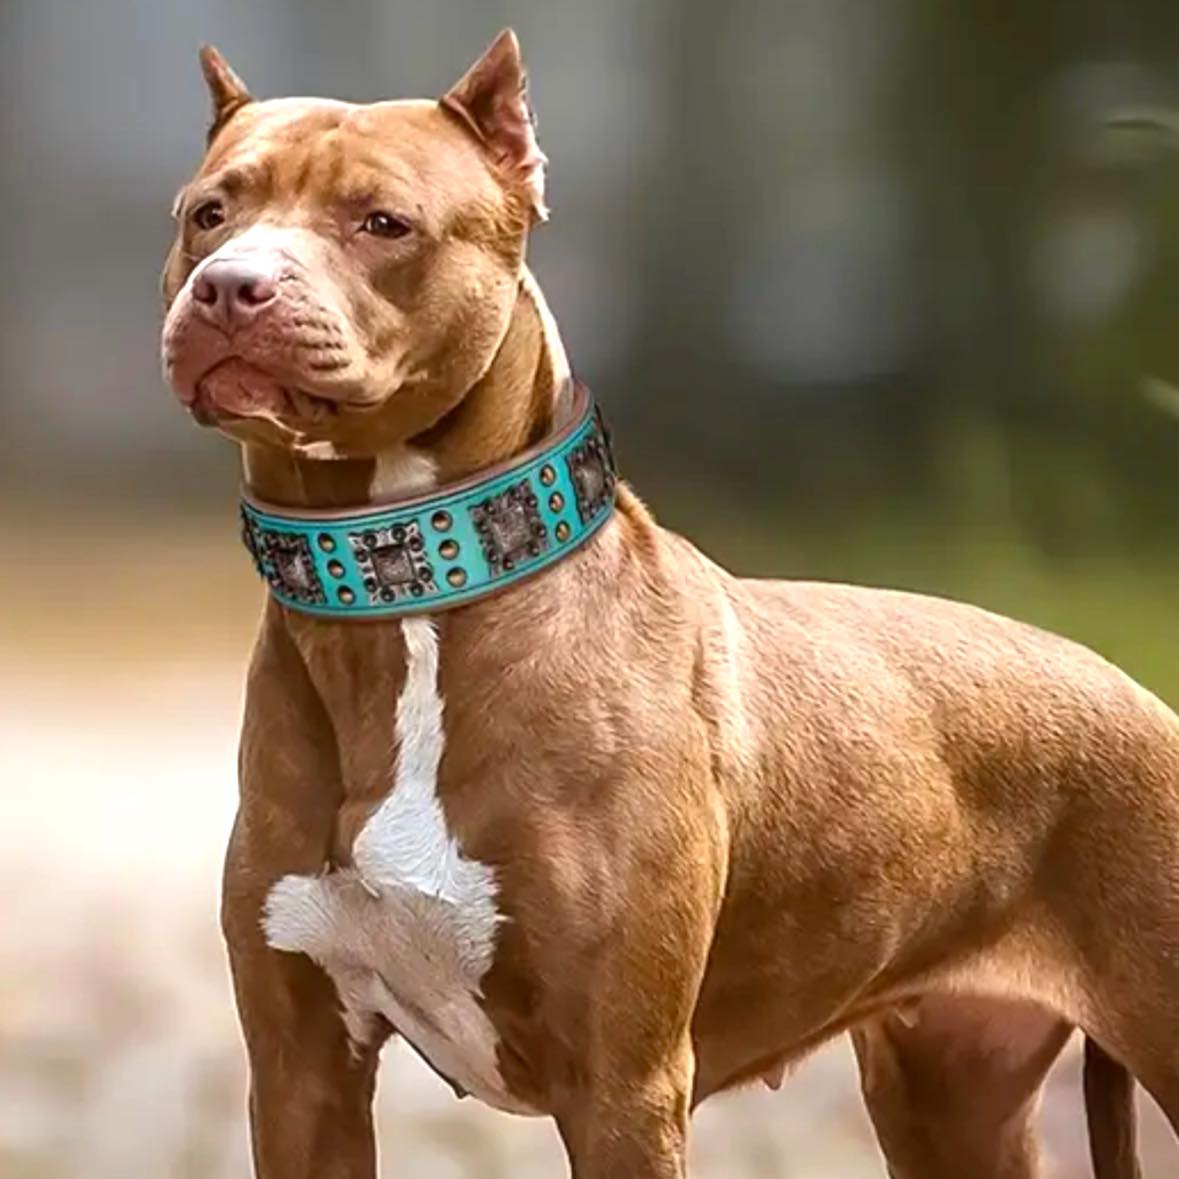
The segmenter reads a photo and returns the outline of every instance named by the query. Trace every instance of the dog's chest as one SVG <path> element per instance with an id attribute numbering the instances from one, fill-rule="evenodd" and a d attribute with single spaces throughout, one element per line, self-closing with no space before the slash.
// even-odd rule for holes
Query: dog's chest
<path id="1" fill-rule="evenodd" d="M 268 940 L 275 949 L 308 954 L 330 974 L 337 986 L 350 1036 L 359 1043 L 369 1037 L 373 1016 L 383 1015 L 438 1072 L 458 1087 L 492 1105 L 518 1113 L 535 1112 L 515 1101 L 500 1079 L 496 1056 L 498 1036 L 480 1001 L 480 983 L 492 964 L 498 922 L 496 881 L 492 869 L 466 857 L 450 833 L 435 789 L 443 745 L 442 702 L 437 689 L 437 644 L 430 622 L 410 619 L 403 624 L 407 662 L 406 679 L 397 710 L 398 757 L 393 789 L 361 829 L 353 845 L 353 866 L 314 876 L 287 876 L 275 884 L 268 898 L 264 923 Z"/>

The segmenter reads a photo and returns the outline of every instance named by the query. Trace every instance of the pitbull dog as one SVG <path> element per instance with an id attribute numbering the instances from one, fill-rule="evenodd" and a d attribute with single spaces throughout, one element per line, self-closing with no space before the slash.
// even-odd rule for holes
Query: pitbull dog
<path id="1" fill-rule="evenodd" d="M 689 1111 L 710 1094 L 761 1079 L 776 1086 L 788 1064 L 840 1032 L 852 1031 L 867 1100 L 893 1179 L 1028 1177 L 1037 1172 L 1030 1122 L 1042 1077 L 1075 1027 L 1090 1037 L 1087 1082 L 1094 1158 L 1102 1176 L 1134 1175 L 1129 1069 L 1179 1127 L 1179 719 L 1154 696 L 1081 646 L 962 604 L 879 589 L 736 579 L 657 524 L 624 484 L 609 522 L 573 554 L 528 580 L 450 611 L 367 622 L 319 618 L 269 598 L 250 669 L 240 760 L 241 798 L 224 874 L 223 922 L 250 1063 L 253 1152 L 260 1179 L 371 1179 L 376 1169 L 371 1107 L 380 1046 L 397 1031 L 457 1090 L 511 1112 L 554 1116 L 577 1179 L 682 1177 Z M 543 165 L 525 98 L 518 42 L 506 32 L 441 100 L 359 104 L 300 98 L 256 102 L 215 50 L 201 55 L 215 110 L 206 158 L 177 201 L 178 234 L 164 270 L 166 376 L 190 414 L 242 443 L 246 491 L 256 501 L 309 511 L 394 503 L 483 473 L 546 440 L 572 413 L 568 365 L 552 318 L 523 261 L 528 230 L 545 215 Z"/>

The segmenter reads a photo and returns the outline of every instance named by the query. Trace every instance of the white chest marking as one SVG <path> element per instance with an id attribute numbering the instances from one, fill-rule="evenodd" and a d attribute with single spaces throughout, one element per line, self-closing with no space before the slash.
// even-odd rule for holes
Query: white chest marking
<path id="1" fill-rule="evenodd" d="M 437 792 L 437 775 L 444 744 L 442 699 L 438 691 L 438 644 L 432 621 L 415 617 L 402 622 L 407 658 L 406 679 L 397 710 L 398 755 L 393 789 L 362 829 L 353 846 L 354 866 L 313 877 L 288 875 L 274 885 L 267 900 L 264 923 L 268 943 L 276 949 L 306 953 L 322 965 L 335 982 L 350 1035 L 360 1043 L 368 1037 L 372 1015 L 383 1014 L 440 1073 L 485 1102 L 511 1112 L 536 1113 L 510 1096 L 500 1077 L 496 1058 L 497 1034 L 479 1001 L 481 980 L 492 964 L 498 922 L 494 870 L 465 856 L 448 830 Z"/>
<path id="2" fill-rule="evenodd" d="M 431 456 L 423 451 L 404 444 L 399 444 L 377 456 L 376 466 L 369 490 L 370 497 L 377 500 L 389 499 L 424 492 L 435 486 L 437 479 L 437 467 Z"/>

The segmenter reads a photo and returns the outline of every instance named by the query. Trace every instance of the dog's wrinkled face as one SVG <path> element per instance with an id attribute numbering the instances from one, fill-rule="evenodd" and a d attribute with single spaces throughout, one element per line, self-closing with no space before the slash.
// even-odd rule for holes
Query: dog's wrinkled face
<path id="1" fill-rule="evenodd" d="M 515 298 L 528 228 L 543 213 L 542 166 L 523 93 L 522 67 L 515 38 L 507 32 L 441 101 L 384 102 L 366 106 L 310 98 L 255 102 L 215 50 L 201 57 L 213 98 L 214 124 L 207 157 L 176 203 L 177 234 L 162 282 L 168 310 L 163 332 L 164 373 L 181 401 L 202 424 L 215 425 L 237 438 L 308 448 L 329 444 L 338 454 L 369 454 L 431 426 L 485 371 L 503 335 Z"/>

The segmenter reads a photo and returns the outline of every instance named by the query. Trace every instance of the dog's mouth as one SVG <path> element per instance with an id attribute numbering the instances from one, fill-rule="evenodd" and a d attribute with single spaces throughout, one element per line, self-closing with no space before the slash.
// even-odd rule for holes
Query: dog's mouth
<path id="1" fill-rule="evenodd" d="M 230 357 L 217 362 L 197 380 L 187 408 L 198 425 L 215 427 L 247 419 L 267 420 L 281 427 L 288 428 L 328 422 L 338 417 L 342 406 L 340 402 L 287 383 L 274 374 L 238 357 Z"/>

